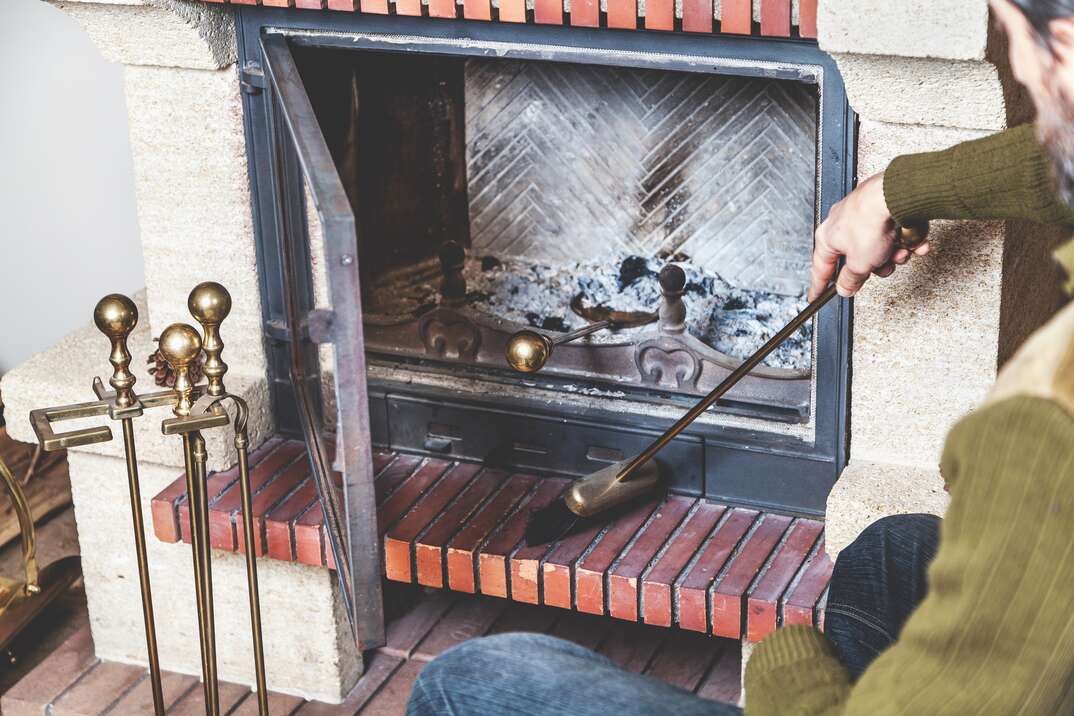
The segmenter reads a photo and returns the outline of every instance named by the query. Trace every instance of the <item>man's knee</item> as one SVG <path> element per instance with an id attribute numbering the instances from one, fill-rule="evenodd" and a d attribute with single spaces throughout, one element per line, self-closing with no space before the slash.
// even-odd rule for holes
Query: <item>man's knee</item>
<path id="1" fill-rule="evenodd" d="M 487 674 L 524 672 L 526 664 L 562 658 L 604 659 L 585 648 L 571 642 L 546 635 L 530 633 L 507 633 L 468 640 L 446 651 L 431 662 L 420 674 L 419 682 L 434 690 L 437 683 L 446 682 L 468 674 Z"/>
<path id="2" fill-rule="evenodd" d="M 931 553 L 938 542 L 941 518 L 930 514 L 900 514 L 878 519 L 865 528 L 857 538 L 840 553 L 839 559 L 865 558 L 894 549 L 902 551 L 916 551 L 924 549 Z"/>

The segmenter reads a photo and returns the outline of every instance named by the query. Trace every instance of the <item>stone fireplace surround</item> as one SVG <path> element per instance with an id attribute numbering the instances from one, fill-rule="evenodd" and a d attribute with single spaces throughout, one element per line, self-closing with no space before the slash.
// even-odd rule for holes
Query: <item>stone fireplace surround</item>
<path id="1" fill-rule="evenodd" d="M 230 388 L 252 404 L 251 436 L 255 445 L 272 433 L 245 145 L 232 16 L 228 9 L 179 0 L 53 1 L 80 22 L 109 59 L 123 64 L 147 287 L 140 301 L 142 323 L 130 342 L 135 357 L 149 354 L 152 336 L 184 315 L 186 294 L 213 266 L 214 278 L 229 287 L 236 303 L 224 329 Z M 1003 360 L 1058 304 L 1049 250 L 1054 238 L 1038 227 L 1012 222 L 969 225 L 945 222 L 934 226 L 935 251 L 888 281 L 873 281 L 854 303 L 849 463 L 827 501 L 826 546 L 834 554 L 879 515 L 916 511 L 942 513 L 947 500 L 936 468 L 946 428 L 980 401 Z M 821 0 L 817 18 L 819 45 L 835 57 L 860 122 L 857 155 L 859 177 L 867 177 L 900 153 L 940 148 L 1020 123 L 1028 112 L 1005 66 L 1003 45 L 989 28 L 986 1 L 946 0 L 892 4 L 875 0 Z M 145 662 L 121 445 L 115 441 L 71 451 L 69 461 L 92 629 L 99 658 L 136 663 Z M 338 702 L 362 671 L 329 570 L 266 559 L 260 568 L 270 689 Z M 105 342 L 89 325 L 5 375 L 3 383 L 10 433 L 19 440 L 35 440 L 26 418 L 31 408 L 86 400 L 92 377 L 107 368 Z M 164 544 L 149 536 L 150 560 L 164 668 L 191 673 L 199 671 L 189 550 L 183 544 Z M 215 553 L 214 562 L 221 678 L 251 682 L 242 555 Z M 183 469 L 179 448 L 145 421 L 139 421 L 142 492 L 146 504 Z M 233 464 L 233 450 L 216 434 L 209 441 L 210 470 Z M 144 389 L 151 379 L 139 369 L 139 386 Z"/>

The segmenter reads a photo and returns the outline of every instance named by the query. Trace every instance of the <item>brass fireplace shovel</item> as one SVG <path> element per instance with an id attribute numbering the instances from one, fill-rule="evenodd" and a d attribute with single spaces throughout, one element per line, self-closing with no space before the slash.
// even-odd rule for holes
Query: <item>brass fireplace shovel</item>
<path id="1" fill-rule="evenodd" d="M 718 385 L 634 459 L 613 464 L 573 483 L 559 499 L 530 516 L 525 536 L 528 546 L 546 544 L 589 526 L 593 518 L 627 504 L 657 489 L 661 483 L 661 467 L 654 458 L 657 453 L 732 388 L 778 346 L 810 319 L 837 294 L 834 283 L 809 304 L 792 320 L 753 354 L 747 358 Z M 900 247 L 911 251 L 927 239 L 928 223 L 915 226 L 897 227 L 897 240 Z"/>
<path id="2" fill-rule="evenodd" d="M 23 580 L 8 578 L 0 576 L 0 651 L 5 650 L 24 628 L 81 576 L 81 566 L 79 556 L 70 556 L 57 560 L 39 571 L 36 556 L 35 533 L 32 514 L 22 489 L 4 462 L 0 459 L 0 476 L 12 498 L 16 515 L 20 526 L 25 576 Z"/>

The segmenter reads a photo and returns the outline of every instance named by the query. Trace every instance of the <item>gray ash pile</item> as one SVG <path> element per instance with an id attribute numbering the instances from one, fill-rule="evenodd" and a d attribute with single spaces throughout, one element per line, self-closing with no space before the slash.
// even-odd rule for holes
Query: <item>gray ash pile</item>
<path id="1" fill-rule="evenodd" d="M 582 327 L 586 322 L 569 308 L 571 300 L 580 293 L 586 305 L 599 305 L 622 311 L 656 311 L 662 300 L 658 275 L 666 260 L 619 254 L 599 262 L 580 262 L 558 266 L 516 260 L 502 261 L 489 257 L 468 261 L 465 271 L 471 306 L 497 317 L 548 331 L 564 332 Z M 739 358 L 746 358 L 793 318 L 807 304 L 804 296 L 789 296 L 734 287 L 714 272 L 701 269 L 687 259 L 675 262 L 686 272 L 687 329 L 691 334 L 722 353 Z M 809 368 L 811 357 L 811 321 L 785 342 L 763 362 L 770 367 L 799 370 Z M 619 341 L 647 328 L 612 333 L 604 331 L 589 338 L 593 343 Z"/>

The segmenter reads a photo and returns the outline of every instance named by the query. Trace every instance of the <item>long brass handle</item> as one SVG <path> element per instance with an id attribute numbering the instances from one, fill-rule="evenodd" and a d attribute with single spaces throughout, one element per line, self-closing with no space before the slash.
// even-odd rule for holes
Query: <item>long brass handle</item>
<path id="1" fill-rule="evenodd" d="M 810 319 L 837 294 L 836 287 L 834 283 L 808 305 L 800 313 L 734 370 L 717 386 L 643 451 L 628 463 L 616 476 L 616 481 L 628 481 L 639 468 L 648 462 L 664 447 L 732 388 L 776 348 Z M 898 246 L 911 251 L 928 239 L 928 223 L 895 227 Z"/>

